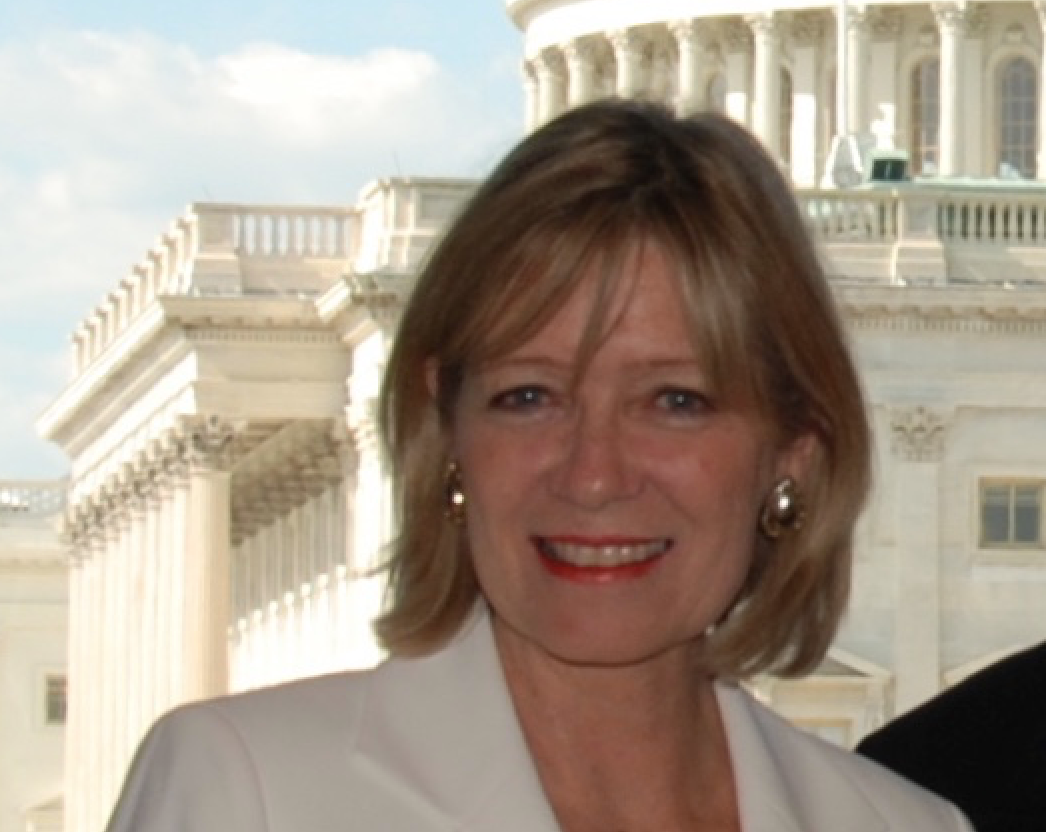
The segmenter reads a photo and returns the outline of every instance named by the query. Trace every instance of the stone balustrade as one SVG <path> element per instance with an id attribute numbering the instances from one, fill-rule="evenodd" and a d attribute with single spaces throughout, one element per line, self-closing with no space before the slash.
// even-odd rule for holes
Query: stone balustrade
<path id="1" fill-rule="evenodd" d="M 53 516 L 62 512 L 65 506 L 68 483 L 64 478 L 56 480 L 0 480 L 0 524 L 11 518 L 33 518 Z"/>
<path id="2" fill-rule="evenodd" d="M 82 322 L 73 335 L 73 372 L 78 375 L 138 319 L 158 297 L 183 295 L 232 296 L 251 294 L 301 293 L 300 277 L 324 270 L 328 275 L 341 269 L 357 246 L 357 210 L 343 207 L 259 206 L 195 203 L 166 232 L 107 297 Z M 275 264 L 274 277 L 261 288 L 249 276 L 267 264 Z"/>
<path id="3" fill-rule="evenodd" d="M 249 206 L 194 203 L 79 327 L 73 336 L 74 374 L 79 375 L 116 339 L 143 318 L 156 299 L 166 296 L 317 296 L 335 279 L 348 271 L 364 274 L 386 270 L 407 273 L 415 267 L 475 184 L 458 180 L 391 180 L 370 187 L 356 207 Z M 913 244 L 922 247 L 915 272 L 936 282 L 1021 283 L 1046 281 L 1046 188 L 1016 184 L 962 186 L 950 182 L 946 188 L 923 182 L 900 187 L 845 190 L 799 189 L 797 197 L 814 233 L 827 251 L 835 278 L 906 282 L 909 261 L 897 251 Z"/>
<path id="4" fill-rule="evenodd" d="M 827 256 L 832 277 L 840 280 L 875 281 L 893 284 L 921 283 L 1012 287 L 1046 284 L 1046 187 L 1032 185 L 948 184 L 918 183 L 899 187 L 846 190 L 801 190 L 796 193 L 802 210 Z"/>

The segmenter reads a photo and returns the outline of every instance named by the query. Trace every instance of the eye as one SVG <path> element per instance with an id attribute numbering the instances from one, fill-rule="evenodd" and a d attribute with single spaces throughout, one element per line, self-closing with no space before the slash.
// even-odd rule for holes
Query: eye
<path id="1" fill-rule="evenodd" d="M 684 388 L 669 387 L 658 391 L 655 398 L 656 406 L 670 414 L 683 415 L 698 415 L 708 410 L 710 404 L 707 398 L 700 392 Z"/>
<path id="2" fill-rule="evenodd" d="M 551 393 L 547 388 L 534 384 L 528 384 L 514 387 L 500 392 L 493 396 L 489 403 L 492 409 L 510 412 L 526 412 L 536 410 L 549 404 L 551 400 Z"/>

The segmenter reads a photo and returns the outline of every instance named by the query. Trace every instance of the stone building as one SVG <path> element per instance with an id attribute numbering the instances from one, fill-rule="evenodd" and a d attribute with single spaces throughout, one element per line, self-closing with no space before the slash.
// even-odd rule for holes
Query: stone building
<path id="1" fill-rule="evenodd" d="M 655 97 L 681 109 L 720 108 L 752 128 L 791 172 L 852 334 L 877 435 L 876 490 L 860 530 L 852 609 L 827 662 L 803 681 L 756 680 L 757 692 L 789 717 L 845 744 L 991 660 L 1043 637 L 1046 567 L 1043 503 L 1046 458 L 1046 222 L 1043 170 L 1041 7 L 1033 3 L 883 4 L 855 8 L 743 1 L 509 0 L 506 9 L 523 32 L 528 129 L 575 103 L 610 94 Z M 155 716 L 180 702 L 334 668 L 369 665 L 380 657 L 366 626 L 381 602 L 380 560 L 394 521 L 374 428 L 374 402 L 387 345 L 422 255 L 474 183 L 453 180 L 393 179 L 370 184 L 348 208 L 192 204 L 73 334 L 74 377 L 38 423 L 43 434 L 66 450 L 71 462 L 67 532 L 71 545 L 69 674 L 71 685 L 66 761 L 66 829 L 84 832 L 101 828 L 136 741 Z M 869 183 L 875 152 L 905 162 L 910 181 Z M 831 163 L 840 145 L 857 149 L 846 170 Z"/>
<path id="2" fill-rule="evenodd" d="M 66 716 L 68 584 L 65 550 L 59 537 L 66 486 L 65 482 L 0 481 L 0 829 L 4 832 L 59 832 L 62 828 L 63 750 Z"/>

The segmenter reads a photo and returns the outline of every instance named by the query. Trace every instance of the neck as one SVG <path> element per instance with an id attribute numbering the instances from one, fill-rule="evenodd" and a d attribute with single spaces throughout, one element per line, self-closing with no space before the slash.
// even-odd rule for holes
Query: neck
<path id="1" fill-rule="evenodd" d="M 683 647 L 630 666 L 610 667 L 579 666 L 562 661 L 541 650 L 495 619 L 495 635 L 508 686 L 542 783 L 564 830 L 605 829 L 731 829 L 736 825 L 736 805 L 729 754 L 712 680 L 696 672 L 691 649 Z"/>

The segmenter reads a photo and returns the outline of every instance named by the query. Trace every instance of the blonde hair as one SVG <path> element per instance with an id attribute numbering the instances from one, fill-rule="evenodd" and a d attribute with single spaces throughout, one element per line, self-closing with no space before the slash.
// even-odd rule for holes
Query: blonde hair
<path id="1" fill-rule="evenodd" d="M 405 310 L 388 363 L 379 413 L 395 484 L 402 527 L 390 560 L 390 605 L 377 624 L 378 636 L 393 655 L 422 654 L 436 649 L 457 632 L 479 595 L 464 532 L 444 517 L 449 430 L 462 377 L 475 362 L 510 351 L 536 333 L 595 268 L 603 275 L 602 296 L 609 298 L 634 245 L 654 244 L 676 265 L 697 350 L 714 386 L 742 395 L 774 424 L 783 445 L 807 434 L 815 438 L 813 459 L 800 485 L 808 517 L 801 529 L 771 541 L 761 537 L 746 586 L 730 611 L 708 637 L 704 656 L 709 672 L 734 679 L 765 671 L 797 675 L 821 661 L 836 631 L 849 592 L 853 529 L 869 487 L 870 436 L 857 376 L 819 259 L 786 181 L 756 139 L 730 119 L 709 112 L 681 119 L 657 104 L 605 100 L 571 110 L 524 139 L 479 188 L 430 255 Z M 596 302 L 580 356 L 594 349 L 605 311 Z M 438 401 L 432 397 L 425 376 L 428 365 L 438 368 Z"/>

